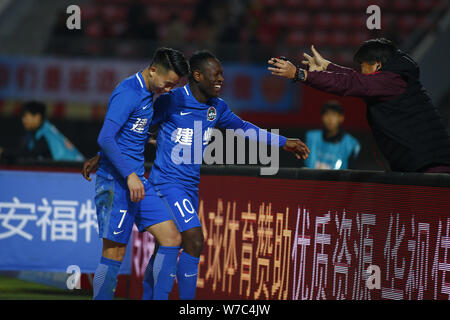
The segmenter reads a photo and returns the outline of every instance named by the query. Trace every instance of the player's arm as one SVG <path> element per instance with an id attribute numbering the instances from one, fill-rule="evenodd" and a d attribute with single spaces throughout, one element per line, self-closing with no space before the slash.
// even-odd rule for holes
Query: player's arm
<path id="1" fill-rule="evenodd" d="M 292 152 L 299 159 L 306 159 L 310 151 L 308 147 L 299 139 L 290 139 L 283 136 L 274 134 L 262 129 L 255 125 L 249 122 L 243 120 L 235 114 L 225 105 L 225 110 L 221 114 L 217 124 L 217 126 L 226 129 L 242 129 L 244 132 L 252 128 L 256 133 L 256 141 L 259 141 L 260 136 L 266 136 L 267 138 L 266 142 L 270 145 L 274 144 L 282 148 L 286 151 Z M 264 135 L 261 135 L 260 132 L 264 132 Z"/>
<path id="2" fill-rule="evenodd" d="M 123 178 L 125 178 L 130 192 L 130 197 L 131 201 L 136 202 L 141 201 L 145 195 L 144 187 L 140 179 L 134 171 L 125 160 L 116 142 L 115 138 L 135 107 L 136 98 L 125 91 L 117 93 L 111 98 L 103 126 L 97 140 L 102 152 L 111 162 Z"/>
<path id="3" fill-rule="evenodd" d="M 95 156 L 87 160 L 83 163 L 82 172 L 81 170 L 82 175 L 86 180 L 90 181 L 93 179 L 90 177 L 90 173 L 98 169 L 98 165 L 100 158 L 100 152 L 98 152 Z"/>

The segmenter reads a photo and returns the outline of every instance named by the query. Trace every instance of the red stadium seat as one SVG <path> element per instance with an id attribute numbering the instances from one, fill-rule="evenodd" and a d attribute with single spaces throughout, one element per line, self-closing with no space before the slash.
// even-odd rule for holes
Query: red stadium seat
<path id="1" fill-rule="evenodd" d="M 348 9 L 353 10 L 360 12 L 362 11 L 360 10 L 364 10 L 363 12 L 365 12 L 365 10 L 370 4 L 375 4 L 373 0 L 372 3 L 368 3 L 368 1 L 366 0 L 351 0 L 349 1 L 348 2 Z"/>
<path id="2" fill-rule="evenodd" d="M 304 7 L 304 4 L 301 3 L 304 1 L 294 0 L 283 0 L 283 6 L 287 8 L 288 9 L 298 9 Z"/>
<path id="3" fill-rule="evenodd" d="M 334 30 L 329 34 L 328 41 L 328 45 L 332 46 L 333 47 L 341 47 L 344 45 L 348 45 L 349 43 L 349 35 L 347 32 L 338 30 Z"/>
<path id="4" fill-rule="evenodd" d="M 273 7 L 278 5 L 279 3 L 279 1 L 277 0 L 262 0 L 260 1 L 261 5 L 262 5 L 266 7 Z"/>
<path id="5" fill-rule="evenodd" d="M 323 0 L 306 0 L 305 3 L 308 8 L 320 10 L 321 9 L 327 8 L 327 1 Z"/>
<path id="6" fill-rule="evenodd" d="M 361 31 L 352 33 L 350 37 L 350 43 L 352 47 L 357 47 L 361 45 L 362 43 L 370 38 L 368 32 L 369 31 L 363 30 Z"/>
<path id="7" fill-rule="evenodd" d="M 294 12 L 288 13 L 288 23 L 289 27 L 293 28 L 297 28 L 302 27 L 309 25 L 310 21 L 310 17 L 306 12 L 302 11 L 303 12 Z"/>
<path id="8" fill-rule="evenodd" d="M 398 26 L 400 30 L 400 32 L 405 33 L 407 33 L 416 27 L 418 23 L 417 24 L 418 20 L 415 15 L 410 14 L 402 16 L 399 20 L 398 18 Z"/>
<path id="9" fill-rule="evenodd" d="M 95 18 L 99 15 L 99 11 L 97 7 L 93 5 L 84 5 L 80 8 L 81 10 L 81 17 L 82 21 L 85 21 L 90 20 Z"/>
<path id="10" fill-rule="evenodd" d="M 180 4 L 186 6 L 191 6 L 193 7 L 198 1 L 199 0 L 180 0 Z"/>
<path id="11" fill-rule="evenodd" d="M 335 10 L 346 9 L 348 9 L 348 0 L 331 0 L 329 3 L 329 7 Z"/>
<path id="12" fill-rule="evenodd" d="M 314 20 L 314 24 L 315 28 L 326 29 L 330 28 L 332 25 L 332 15 L 328 13 L 319 13 L 315 16 Z"/>
<path id="13" fill-rule="evenodd" d="M 329 43 L 329 36 L 327 32 L 321 31 L 314 31 L 311 36 L 311 44 L 313 44 L 316 46 L 327 46 Z"/>
<path id="14" fill-rule="evenodd" d="M 190 24 L 194 16 L 194 9 L 188 8 L 186 8 L 177 13 L 179 14 L 181 20 L 185 23 Z"/>
<path id="15" fill-rule="evenodd" d="M 102 17 L 105 21 L 113 23 L 121 22 L 125 21 L 127 17 L 128 11 L 127 7 L 112 5 L 108 5 L 102 8 Z"/>
<path id="16" fill-rule="evenodd" d="M 289 33 L 286 39 L 287 43 L 291 46 L 299 46 L 304 45 L 308 43 L 308 40 L 306 35 L 305 32 L 304 32 L 300 30 L 296 30 L 298 31 L 293 31 Z"/>
<path id="17" fill-rule="evenodd" d="M 352 20 L 351 19 L 351 15 L 346 13 L 340 13 L 332 16 L 332 24 L 333 28 L 342 29 L 346 29 L 350 27 L 351 25 Z"/>
<path id="18" fill-rule="evenodd" d="M 98 38 L 103 36 L 103 32 L 102 23 L 97 20 L 95 20 L 87 23 L 86 32 L 87 36 L 93 38 Z"/>
<path id="19" fill-rule="evenodd" d="M 416 9 L 423 12 L 423 14 L 427 13 L 422 11 L 429 11 L 434 7 L 438 5 L 439 3 L 443 3 L 447 2 L 447 7 L 448 5 L 448 0 L 439 1 L 439 0 L 436 1 L 432 0 L 417 0 L 416 7 Z"/>
<path id="20" fill-rule="evenodd" d="M 288 25 L 288 17 L 289 17 L 288 13 L 284 10 L 278 10 L 274 12 L 271 18 L 275 24 L 279 25 L 280 26 L 284 26 Z"/>
<path id="21" fill-rule="evenodd" d="M 359 30 L 363 28 L 367 28 L 366 23 L 367 16 L 359 14 L 354 14 L 351 18 L 351 28 Z"/>
<path id="22" fill-rule="evenodd" d="M 392 9 L 396 11 L 409 11 L 414 10 L 415 6 L 415 3 L 409 0 L 394 0 L 392 4 Z"/>

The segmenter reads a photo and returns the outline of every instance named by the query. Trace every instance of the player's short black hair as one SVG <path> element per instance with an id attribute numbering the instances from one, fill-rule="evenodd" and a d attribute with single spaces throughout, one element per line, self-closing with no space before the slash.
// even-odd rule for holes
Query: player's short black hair
<path id="1" fill-rule="evenodd" d="M 46 118 L 46 106 L 44 103 L 37 101 L 27 101 L 29 102 L 24 103 L 21 110 L 21 116 L 23 116 L 27 112 L 31 113 L 33 115 L 40 114 L 44 120 L 45 116 Z"/>
<path id="2" fill-rule="evenodd" d="M 364 62 L 371 64 L 373 64 L 378 61 L 383 64 L 387 62 L 395 53 L 397 49 L 396 45 L 391 41 L 387 39 L 383 38 L 378 38 L 376 39 L 371 39 L 364 42 L 358 49 L 354 56 L 354 61 L 360 64 Z"/>
<path id="3" fill-rule="evenodd" d="M 323 104 L 321 111 L 321 113 L 322 115 L 326 113 L 328 111 L 332 111 L 342 114 L 344 113 L 342 105 L 337 101 L 333 100 L 330 100 Z"/>
<path id="4" fill-rule="evenodd" d="M 207 50 L 201 50 L 194 52 L 189 61 L 191 72 L 191 77 L 194 70 L 202 70 L 202 67 L 205 62 L 210 59 L 217 59 L 217 58 L 214 54 Z"/>
<path id="5" fill-rule="evenodd" d="M 181 77 L 185 76 L 189 74 L 189 65 L 184 55 L 181 51 L 170 48 L 162 47 L 158 48 L 154 54 L 151 65 L 157 65 L 161 66 L 167 70 L 173 70 L 177 75 Z"/>

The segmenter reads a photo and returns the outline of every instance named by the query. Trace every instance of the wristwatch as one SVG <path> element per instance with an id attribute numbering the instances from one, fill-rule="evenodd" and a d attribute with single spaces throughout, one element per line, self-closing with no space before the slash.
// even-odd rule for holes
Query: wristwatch
<path id="1" fill-rule="evenodd" d="M 305 80 L 305 71 L 298 66 L 297 65 L 296 72 L 292 81 L 294 82 L 303 81 Z"/>

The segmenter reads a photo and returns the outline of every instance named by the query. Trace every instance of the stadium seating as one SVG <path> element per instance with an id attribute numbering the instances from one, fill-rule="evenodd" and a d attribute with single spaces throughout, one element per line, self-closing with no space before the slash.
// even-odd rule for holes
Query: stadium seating
<path id="1" fill-rule="evenodd" d="M 373 1 L 363 0 L 259 0 L 259 6 L 255 6 L 253 2 L 242 20 L 246 23 L 243 27 L 239 38 L 243 41 L 257 40 L 252 45 L 260 45 L 278 47 L 277 42 L 285 40 L 284 46 L 308 46 L 311 42 L 325 49 L 336 49 L 340 58 L 349 56 L 341 52 L 347 52 L 349 48 L 353 48 L 372 35 L 395 34 L 397 42 L 405 39 L 411 34 L 413 29 L 426 23 L 426 17 L 435 6 L 447 0 L 377 0 Z M 122 36 L 126 39 L 130 20 L 129 0 L 94 0 L 82 6 L 82 19 L 86 26 L 86 35 L 93 40 Z M 186 40 L 199 38 L 194 35 L 195 29 L 189 27 L 193 25 L 195 17 L 197 4 L 204 3 L 199 0 L 179 0 L 174 7 L 174 1 L 164 0 L 142 0 L 135 2 L 141 5 L 140 9 L 148 20 L 153 22 L 157 28 L 156 32 L 163 41 L 168 27 L 175 13 L 187 27 Z M 370 33 L 366 26 L 366 8 L 372 4 L 376 4 L 382 9 L 381 16 L 382 29 L 380 33 Z M 257 23 L 257 27 L 252 29 L 257 33 L 252 37 L 248 30 L 249 20 Z M 100 45 L 88 43 L 85 45 L 95 48 Z M 208 12 L 202 12 L 202 16 L 208 17 Z M 255 15 L 255 12 L 264 12 L 260 15 Z M 270 20 L 270 29 L 266 24 Z M 272 31 L 267 35 L 267 29 Z M 339 61 L 343 63 L 350 61 Z M 250 14 L 254 15 L 249 19 Z"/>

